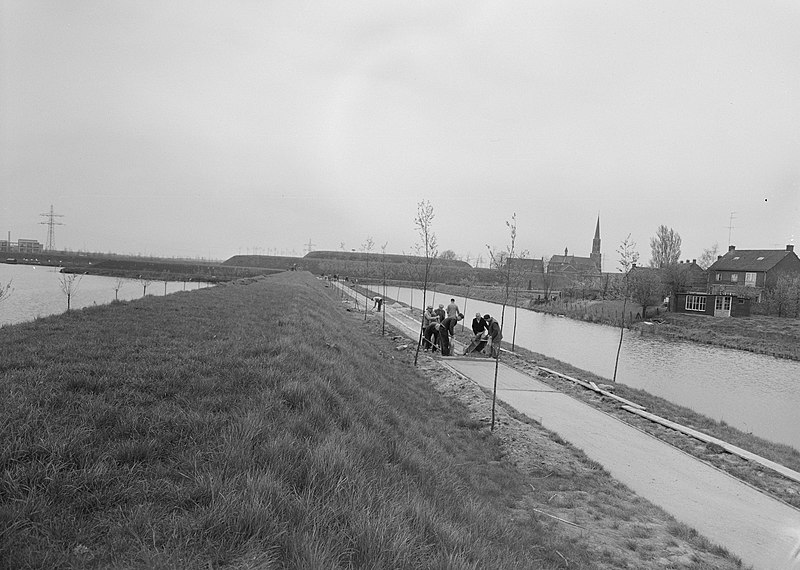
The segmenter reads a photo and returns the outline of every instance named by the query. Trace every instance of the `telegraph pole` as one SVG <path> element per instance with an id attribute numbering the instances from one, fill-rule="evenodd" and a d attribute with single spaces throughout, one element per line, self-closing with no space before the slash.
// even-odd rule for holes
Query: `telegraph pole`
<path id="1" fill-rule="evenodd" d="M 311 249 L 317 244 L 313 244 L 311 240 L 311 238 L 309 238 L 309 240 L 307 244 L 305 244 L 305 249 L 306 247 L 307 251 L 306 253 L 310 253 L 314 250 Z"/>
<path id="2" fill-rule="evenodd" d="M 55 214 L 52 203 L 51 205 L 49 213 L 44 213 L 39 215 L 46 218 L 47 221 L 40 222 L 41 225 L 48 225 L 48 235 L 45 250 L 48 251 L 53 251 L 55 247 L 54 230 L 54 225 L 64 225 L 63 223 L 55 220 L 55 218 L 65 217 L 63 215 Z"/>

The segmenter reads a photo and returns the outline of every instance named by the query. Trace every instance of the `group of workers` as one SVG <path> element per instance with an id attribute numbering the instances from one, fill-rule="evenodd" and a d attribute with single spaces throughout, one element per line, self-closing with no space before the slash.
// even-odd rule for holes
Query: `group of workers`
<path id="1" fill-rule="evenodd" d="M 450 356 L 452 352 L 452 344 L 451 339 L 455 333 L 455 325 L 464 318 L 453 298 L 447 308 L 441 303 L 435 311 L 432 304 L 428 305 L 423 313 L 422 324 L 423 336 L 422 345 L 424 350 L 435 352 L 440 349 L 442 356 Z M 474 351 L 481 351 L 490 342 L 490 353 L 493 358 L 497 356 L 502 338 L 500 324 L 488 314 L 481 316 L 478 312 L 472 323 L 473 341 L 462 354 L 466 355 Z"/>

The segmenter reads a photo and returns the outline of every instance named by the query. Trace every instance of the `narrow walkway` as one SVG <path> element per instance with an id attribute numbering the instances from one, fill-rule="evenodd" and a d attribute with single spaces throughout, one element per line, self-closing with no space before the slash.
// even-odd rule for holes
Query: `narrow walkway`
<path id="1" fill-rule="evenodd" d="M 498 397 L 522 413 L 541 422 L 543 426 L 584 451 L 586 455 L 604 466 L 613 477 L 716 543 L 722 545 L 758 569 L 783 570 L 800 569 L 800 511 L 778 501 L 677 449 L 533 378 L 501 363 L 498 378 Z M 488 360 L 451 358 L 444 360 L 446 364 L 490 391 L 494 381 L 494 361 Z"/>
<path id="2" fill-rule="evenodd" d="M 800 511 L 773 498 L 713 467 L 615 418 L 552 388 L 534 378 L 501 363 L 498 376 L 498 398 L 510 405 L 585 452 L 587 456 L 601 464 L 613 477 L 714 542 L 723 546 L 758 570 L 800 570 Z M 491 391 L 494 381 L 494 360 L 455 358 L 442 358 L 443 364 Z M 408 337 L 413 337 L 418 324 L 406 315 L 389 308 L 386 314 Z"/>

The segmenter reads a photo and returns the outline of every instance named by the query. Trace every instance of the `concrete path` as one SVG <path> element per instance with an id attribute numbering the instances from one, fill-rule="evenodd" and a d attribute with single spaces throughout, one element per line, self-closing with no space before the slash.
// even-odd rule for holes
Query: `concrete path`
<path id="1" fill-rule="evenodd" d="M 585 452 L 587 456 L 601 464 L 613 477 L 714 542 L 724 547 L 758 570 L 800 570 L 800 511 L 765 494 L 719 470 L 605 413 L 554 389 L 530 376 L 501 364 L 498 376 L 498 398 L 535 420 Z M 491 390 L 494 382 L 495 360 L 476 358 L 440 357 L 442 362 L 481 386 Z M 386 317 L 416 341 L 419 323 L 401 310 L 387 306 Z"/>
<path id="2" fill-rule="evenodd" d="M 498 398 L 532 418 L 585 452 L 587 456 L 603 465 L 613 477 L 699 532 L 712 541 L 723 546 L 757 569 L 774 570 L 800 570 L 800 511 L 770 497 L 715 468 L 619 420 L 552 388 L 528 375 L 501 364 L 498 377 Z M 488 359 L 442 358 L 443 362 L 480 385 L 492 390 L 494 378 L 494 361 Z"/>

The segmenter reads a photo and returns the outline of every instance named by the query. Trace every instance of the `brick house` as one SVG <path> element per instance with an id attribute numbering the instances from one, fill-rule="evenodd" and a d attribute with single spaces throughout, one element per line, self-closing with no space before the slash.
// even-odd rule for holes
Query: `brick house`
<path id="1" fill-rule="evenodd" d="M 747 297 L 740 297 L 732 293 L 727 294 L 723 293 L 716 294 L 703 292 L 681 292 L 676 295 L 676 302 L 674 311 L 679 313 L 700 314 L 721 317 L 731 317 L 750 316 L 751 299 Z"/>
<path id="2" fill-rule="evenodd" d="M 800 275 L 800 260 L 793 250 L 793 245 L 787 245 L 785 250 L 736 250 L 735 246 L 731 245 L 728 252 L 723 256 L 718 257 L 717 261 L 708 268 L 708 292 L 714 294 L 733 293 L 761 300 L 764 291 L 773 287 L 781 275 L 791 274 Z"/>

